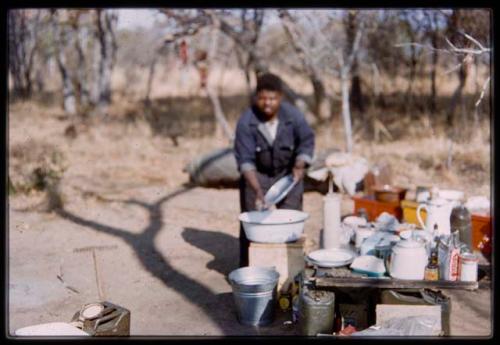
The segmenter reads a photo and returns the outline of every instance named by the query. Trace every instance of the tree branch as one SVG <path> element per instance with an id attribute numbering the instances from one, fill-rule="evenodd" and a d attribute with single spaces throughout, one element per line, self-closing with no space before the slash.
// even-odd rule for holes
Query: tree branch
<path id="1" fill-rule="evenodd" d="M 364 24 L 362 21 L 356 33 L 355 39 L 353 44 L 353 48 L 348 60 L 347 67 L 349 71 L 352 66 L 353 62 L 356 56 L 360 46 L 360 44 L 362 33 L 364 29 Z"/>
<path id="2" fill-rule="evenodd" d="M 488 87 L 491 77 L 490 75 L 486 80 L 484 84 L 483 85 L 481 93 L 479 98 L 475 104 L 475 108 L 479 108 L 478 107 L 482 101 L 487 87 Z"/>

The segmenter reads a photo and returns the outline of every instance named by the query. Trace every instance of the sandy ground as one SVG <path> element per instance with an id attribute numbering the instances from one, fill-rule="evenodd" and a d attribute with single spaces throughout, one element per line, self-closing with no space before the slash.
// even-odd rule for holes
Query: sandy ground
<path id="1" fill-rule="evenodd" d="M 236 320 L 231 288 L 226 279 L 227 274 L 237 267 L 238 249 L 237 234 L 238 196 L 236 190 L 220 190 L 199 188 L 170 190 L 160 186 L 127 190 L 127 197 L 108 202 L 97 201 L 92 198 L 72 202 L 59 214 L 24 213 L 10 209 L 9 254 L 9 328 L 11 332 L 18 328 L 44 322 L 68 321 L 81 305 L 99 300 L 99 292 L 91 251 L 80 251 L 84 247 L 101 246 L 106 248 L 96 251 L 97 271 L 104 299 L 131 310 L 131 335 L 254 335 L 258 334 L 291 335 L 297 331 L 282 324 L 291 317 L 288 313 L 278 312 L 276 320 L 271 327 L 253 328 L 240 325 Z M 447 291 L 452 298 L 451 335 L 482 336 L 490 334 L 491 298 L 488 287 L 473 292 L 461 291 Z M 321 195 L 313 192 L 305 194 L 305 211 L 312 215 L 305 229 L 305 234 L 317 244 L 319 239 Z M 62 276 L 64 284 L 58 278 Z"/>
<path id="2" fill-rule="evenodd" d="M 174 147 L 168 138 L 152 137 L 140 128 L 101 126 L 83 132 L 71 141 L 61 135 L 69 122 L 53 117 L 47 118 L 22 116 L 20 111 L 17 117 L 10 116 L 9 146 L 51 144 L 66 155 L 68 162 L 61 184 L 65 208 L 56 212 L 37 212 L 31 207 L 43 200 L 43 193 L 19 194 L 9 198 L 8 241 L 8 329 L 11 333 L 19 328 L 35 324 L 59 321 L 68 322 L 83 304 L 104 299 L 131 310 L 131 335 L 163 336 L 182 335 L 293 335 L 298 331 L 282 323 L 291 319 L 290 313 L 278 312 L 275 322 L 269 327 L 254 328 L 240 325 L 237 321 L 230 286 L 225 278 L 238 265 L 238 192 L 234 189 L 185 188 L 187 177 L 181 168 L 194 155 L 222 145 L 216 140 L 180 141 L 180 147 Z M 446 291 L 452 297 L 451 335 L 488 336 L 491 332 L 492 299 L 489 286 L 483 284 L 477 291 Z M 304 208 L 310 215 L 304 231 L 312 244 L 311 249 L 318 248 L 321 223 L 322 196 L 317 192 L 305 193 Z M 352 211 L 352 202 L 346 199 L 343 204 L 343 214 Z M 95 251 L 96 266 L 93 261 L 92 252 L 85 248 L 98 245 L 101 249 Z"/>

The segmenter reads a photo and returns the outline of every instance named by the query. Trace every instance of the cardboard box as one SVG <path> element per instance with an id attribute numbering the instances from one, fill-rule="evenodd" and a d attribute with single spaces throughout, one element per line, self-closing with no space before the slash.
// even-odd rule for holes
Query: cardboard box
<path id="1" fill-rule="evenodd" d="M 305 265 L 304 254 L 305 250 L 306 238 L 304 234 L 300 239 L 294 242 L 286 243 L 262 243 L 250 242 L 249 249 L 249 266 L 274 266 L 276 270 L 280 275 L 277 287 L 279 293 L 288 291 L 296 275 L 300 273 L 304 269 Z"/>
<path id="2" fill-rule="evenodd" d="M 365 209 L 367 213 L 369 221 L 374 221 L 381 213 L 386 212 L 390 214 L 395 216 L 398 220 L 402 220 L 403 213 L 400 202 L 384 202 L 378 201 L 372 196 L 367 196 L 359 197 L 355 196 L 351 198 L 354 200 L 354 212 L 356 215 L 361 208 Z"/>
<path id="3" fill-rule="evenodd" d="M 339 310 L 342 320 L 342 329 L 348 326 L 349 324 L 355 327 L 359 331 L 365 329 L 369 327 L 368 322 L 368 309 L 367 305 L 357 304 L 339 304 Z"/>

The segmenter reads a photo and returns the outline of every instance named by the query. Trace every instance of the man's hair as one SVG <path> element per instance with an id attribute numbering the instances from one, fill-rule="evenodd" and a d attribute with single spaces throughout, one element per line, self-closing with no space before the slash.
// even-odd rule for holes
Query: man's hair
<path id="1" fill-rule="evenodd" d="M 278 76 L 271 73 L 267 73 L 260 75 L 257 79 L 256 93 L 257 93 L 263 90 L 282 92 L 283 87 L 282 84 L 282 80 Z"/>

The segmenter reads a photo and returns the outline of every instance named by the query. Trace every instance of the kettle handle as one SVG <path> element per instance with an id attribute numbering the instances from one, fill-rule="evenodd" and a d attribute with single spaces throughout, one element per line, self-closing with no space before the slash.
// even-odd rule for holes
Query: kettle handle
<path id="1" fill-rule="evenodd" d="M 427 211 L 428 211 L 426 205 L 427 204 L 419 204 L 416 211 L 417 218 L 420 224 L 421 228 L 425 230 L 425 228 L 426 228 L 423 220 L 421 216 L 421 210 L 424 209 Z"/>

